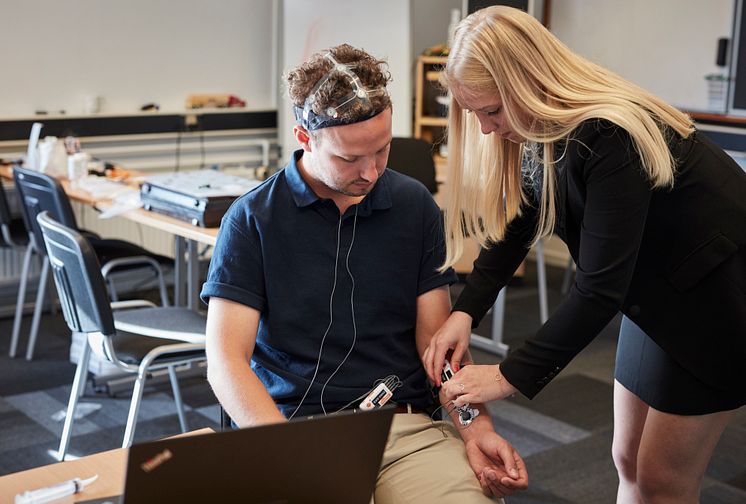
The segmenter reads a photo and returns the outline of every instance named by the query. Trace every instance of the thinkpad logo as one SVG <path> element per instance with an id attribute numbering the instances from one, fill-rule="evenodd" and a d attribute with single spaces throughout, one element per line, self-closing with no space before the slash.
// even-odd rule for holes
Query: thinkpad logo
<path id="1" fill-rule="evenodd" d="M 152 471 L 173 457 L 172 451 L 166 449 L 159 453 L 150 459 L 142 463 L 140 467 L 144 472 L 148 473 Z"/>

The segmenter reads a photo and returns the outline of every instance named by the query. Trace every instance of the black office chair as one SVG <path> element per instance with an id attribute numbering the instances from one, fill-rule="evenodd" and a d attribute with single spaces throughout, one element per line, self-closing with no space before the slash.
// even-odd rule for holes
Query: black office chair
<path id="1" fill-rule="evenodd" d="M 434 194 L 438 189 L 438 185 L 436 179 L 436 170 L 433 155 L 433 146 L 424 140 L 413 138 L 395 137 L 392 139 L 388 162 L 388 167 L 398 172 L 409 176 L 423 183 L 430 192 Z"/>
<path id="2" fill-rule="evenodd" d="M 7 199 L 5 189 L 0 178 L 0 247 L 8 248 L 25 249 L 28 244 L 28 234 L 22 218 L 13 218 Z"/>
<path id="3" fill-rule="evenodd" d="M 42 234 L 36 219 L 37 215 L 43 211 L 47 211 L 59 222 L 77 231 L 77 225 L 69 199 L 59 182 L 54 178 L 39 172 L 18 167 L 13 170 L 16 188 L 20 197 L 25 225 L 28 231 L 28 238 L 32 252 L 41 257 L 43 263 L 26 354 L 26 359 L 31 360 L 33 356 L 47 283 L 49 267 L 43 242 Z M 103 272 L 105 277 L 115 269 L 137 269 L 145 267 L 153 269 L 157 274 L 162 302 L 163 306 L 168 306 L 168 298 L 161 264 L 171 263 L 171 259 L 153 254 L 135 244 L 122 240 L 103 239 L 92 233 L 82 231 L 90 241 L 99 261 L 103 266 Z M 9 354 L 14 358 L 18 344 L 21 324 L 19 319 L 18 325 L 14 325 Z M 19 291 L 18 303 L 22 303 L 26 287 L 24 282 Z M 109 279 L 109 286 L 112 297 L 116 298 L 114 283 Z"/>
<path id="4" fill-rule="evenodd" d="M 205 360 L 205 336 L 206 318 L 187 308 L 173 307 L 157 307 L 148 301 L 141 300 L 110 303 L 106 286 L 96 254 L 88 240 L 80 233 L 55 221 L 48 211 L 38 214 L 37 222 L 48 256 L 65 320 L 71 332 L 87 334 L 87 340 L 79 360 L 69 400 L 58 457 L 63 461 L 68 447 L 77 404 L 84 391 L 91 349 L 125 372 L 137 374 L 133 391 L 122 447 L 130 447 L 134 438 L 135 426 L 146 379 L 150 373 L 164 369 L 169 373 L 182 432 L 187 429 L 175 368 Z"/>
<path id="5" fill-rule="evenodd" d="M 27 282 L 31 265 L 31 257 L 33 253 L 33 249 L 29 244 L 28 233 L 22 218 L 13 218 L 10 209 L 7 199 L 5 189 L 0 180 L 0 247 L 14 250 L 19 253 L 23 254 L 23 263 L 20 274 L 19 290 L 18 294 L 13 326 L 12 334 L 18 334 L 22 322 Z M 10 350 L 11 356 L 15 354 L 16 349 L 12 345 Z"/>

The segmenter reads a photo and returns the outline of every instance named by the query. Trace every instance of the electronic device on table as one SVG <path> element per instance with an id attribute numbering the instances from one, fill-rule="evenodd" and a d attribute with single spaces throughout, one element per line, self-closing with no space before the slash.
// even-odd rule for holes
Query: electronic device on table
<path id="1" fill-rule="evenodd" d="M 168 215 L 202 227 L 218 227 L 222 217 L 235 199 L 259 185 L 260 181 L 223 173 L 213 170 L 201 170 L 155 175 L 146 177 L 140 189 L 140 198 L 146 210 Z"/>

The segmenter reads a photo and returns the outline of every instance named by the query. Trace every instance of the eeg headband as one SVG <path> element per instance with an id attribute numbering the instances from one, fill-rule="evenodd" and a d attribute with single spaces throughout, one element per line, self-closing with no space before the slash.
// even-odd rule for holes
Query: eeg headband
<path id="1" fill-rule="evenodd" d="M 332 68 L 318 81 L 305 100 L 303 107 L 294 106 L 294 111 L 297 123 L 309 131 L 330 127 L 361 122 L 376 116 L 382 110 L 376 111 L 372 106 L 371 97 L 388 95 L 384 85 L 370 90 L 364 86 L 357 75 L 352 71 L 354 64 L 343 64 L 336 61 L 328 51 L 324 56 L 332 62 Z M 352 89 L 350 93 L 342 98 L 337 106 L 327 106 L 319 115 L 313 111 L 313 105 L 317 98 L 318 91 L 334 73 L 344 75 L 350 82 Z M 340 114 L 358 104 L 362 104 L 369 112 L 353 118 L 339 118 Z"/>

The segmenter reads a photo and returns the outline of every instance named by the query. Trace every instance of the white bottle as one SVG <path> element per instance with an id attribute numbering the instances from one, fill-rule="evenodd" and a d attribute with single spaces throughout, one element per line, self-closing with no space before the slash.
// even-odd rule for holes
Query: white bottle
<path id="1" fill-rule="evenodd" d="M 451 9 L 451 19 L 448 28 L 448 36 L 447 41 L 449 49 L 452 46 L 454 34 L 457 25 L 461 19 L 461 9 Z"/>

